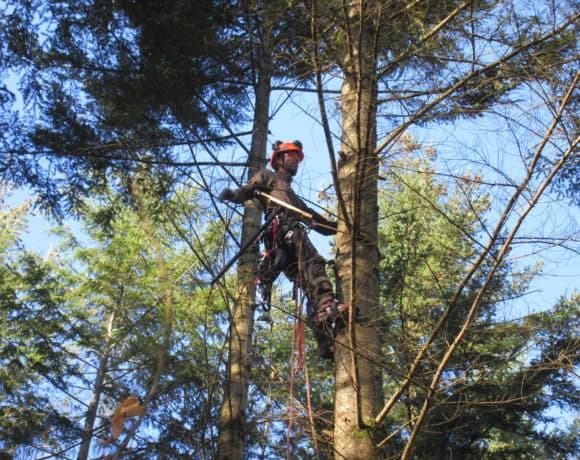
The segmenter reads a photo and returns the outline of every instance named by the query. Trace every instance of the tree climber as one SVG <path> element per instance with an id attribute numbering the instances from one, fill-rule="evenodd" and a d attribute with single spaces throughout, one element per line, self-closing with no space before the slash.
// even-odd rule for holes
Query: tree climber
<path id="1" fill-rule="evenodd" d="M 274 212 L 278 213 L 264 239 L 270 238 L 271 246 L 278 249 L 266 273 L 259 273 L 259 277 L 266 277 L 268 282 L 273 282 L 282 271 L 297 286 L 303 289 L 308 300 L 307 308 L 310 325 L 313 329 L 318 343 L 318 350 L 322 358 L 331 359 L 333 355 L 326 322 L 334 319 L 345 306 L 336 300 L 332 286 L 326 274 L 324 258 L 320 255 L 310 240 L 304 226 L 310 227 L 324 235 L 336 234 L 337 223 L 328 220 L 308 207 L 291 188 L 291 183 L 298 170 L 299 164 L 304 158 L 301 141 L 287 142 L 278 141 L 274 144 L 269 164 L 274 171 L 263 169 L 259 171 L 242 187 L 234 190 L 226 188 L 219 195 L 220 201 L 229 201 L 239 204 L 255 197 L 257 192 L 265 192 L 274 198 L 313 216 L 311 220 L 282 207 L 278 208 L 274 202 L 267 200 L 260 200 L 267 218 Z"/>

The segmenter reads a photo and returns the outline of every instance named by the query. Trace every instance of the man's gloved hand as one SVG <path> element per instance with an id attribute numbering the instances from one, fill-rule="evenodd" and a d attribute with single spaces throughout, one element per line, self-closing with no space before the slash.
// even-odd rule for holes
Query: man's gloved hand
<path id="1" fill-rule="evenodd" d="M 226 189 L 222 190 L 218 197 L 219 200 L 223 202 L 226 201 L 232 201 L 235 196 L 235 195 L 233 190 L 229 188 L 224 188 Z"/>
<path id="2" fill-rule="evenodd" d="M 314 222 L 314 229 L 320 233 L 327 236 L 333 235 L 337 233 L 337 226 L 338 228 L 337 222 L 332 221 L 322 218 L 316 219 L 315 217 Z"/>
<path id="3" fill-rule="evenodd" d="M 218 199 L 223 202 L 224 201 L 230 201 L 239 204 L 243 203 L 247 198 L 242 188 L 234 189 L 226 188 L 219 194 Z"/>

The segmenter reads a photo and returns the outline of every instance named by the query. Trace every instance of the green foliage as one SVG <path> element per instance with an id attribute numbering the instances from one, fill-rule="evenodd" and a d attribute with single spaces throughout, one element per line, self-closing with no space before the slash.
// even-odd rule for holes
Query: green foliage
<path id="1" fill-rule="evenodd" d="M 9 184 L 4 182 L 0 182 L 0 250 L 3 258 L 8 258 L 10 249 L 17 246 L 21 240 L 21 234 L 26 227 L 27 221 L 27 216 L 32 204 L 31 199 L 20 206 L 13 208 L 9 206 L 6 202 L 14 191 L 14 187 Z"/>
<path id="2" fill-rule="evenodd" d="M 213 422 L 219 396 L 216 372 L 221 367 L 223 302 L 203 283 L 207 268 L 198 260 L 192 260 L 190 246 L 183 243 L 183 236 L 197 230 L 200 241 L 193 244 L 200 253 L 215 253 L 215 228 L 201 226 L 189 221 L 189 216 L 207 222 L 192 193 L 181 189 L 176 194 L 183 212 L 176 227 L 162 214 L 155 215 L 151 206 L 150 219 L 155 222 L 156 238 L 163 242 L 165 264 L 171 278 L 172 304 L 167 303 L 167 286 L 149 234 L 145 231 L 136 212 L 126 209 L 118 213 L 106 230 L 94 223 L 101 210 L 99 206 L 86 210 L 84 232 L 74 235 L 62 228 L 58 233 L 62 243 L 45 262 L 33 255 L 19 252 L 0 269 L 3 314 L 0 324 L 2 339 L 0 384 L 2 388 L 0 442 L 4 451 L 33 455 L 39 445 L 50 451 L 74 451 L 82 432 L 87 406 L 94 392 L 99 391 L 98 416 L 92 441 L 93 452 L 114 451 L 115 444 L 102 443 L 110 436 L 109 425 L 115 407 L 130 394 L 145 398 L 152 388 L 160 357 L 168 353 L 154 396 L 148 406 L 146 428 L 140 436 L 148 452 L 175 458 L 178 452 L 194 452 Z M 94 371 L 104 365 L 105 377 L 99 384 Z M 170 348 L 166 350 L 163 338 L 169 326 L 171 334 Z M 168 307 L 172 309 L 172 324 L 168 324 L 165 314 Z M 146 202 L 155 203 L 155 195 L 145 195 Z M 2 218 L 16 214 L 16 210 L 9 210 Z"/>
<path id="3" fill-rule="evenodd" d="M 18 86 L 6 92 L 17 91 L 23 95 L 26 113 L 17 105 L 15 98 L 3 98 L 6 109 L 13 112 L 2 138 L 3 157 L 0 163 L 4 175 L 20 185 L 26 184 L 38 191 L 41 204 L 59 216 L 79 212 L 88 196 L 105 191 L 110 174 L 129 174 L 145 157 L 162 172 L 163 165 L 183 161 L 183 151 L 173 147 L 201 138 L 216 138 L 212 122 L 242 121 L 245 99 L 240 98 L 241 87 L 232 83 L 242 75 L 238 62 L 230 59 L 226 27 L 232 27 L 233 6 L 226 2 L 190 2 L 177 0 L 163 3 L 105 2 L 11 2 L 1 18 L 2 64 L 1 73 L 13 72 Z M 229 77 L 229 83 L 222 82 L 225 76 Z"/>
<path id="4" fill-rule="evenodd" d="M 506 299 L 517 298 L 525 292 L 534 272 L 519 274 L 507 264 L 498 273 L 487 292 L 477 314 L 477 319 L 443 373 L 441 384 L 430 409 L 427 424 L 415 441 L 414 458 L 447 458 L 451 455 L 463 458 L 524 458 L 552 458 L 573 453 L 578 446 L 569 442 L 570 432 L 544 428 L 552 419 L 546 411 L 556 403 L 565 411 L 577 410 L 577 401 L 568 396 L 578 393 L 573 378 L 573 370 L 578 364 L 578 342 L 574 335 L 578 298 L 564 299 L 554 309 L 519 319 L 503 321 L 500 306 L 510 304 Z M 455 178 L 454 186 L 437 179 L 432 152 L 426 154 L 409 141 L 402 154 L 388 164 L 380 209 L 385 217 L 380 226 L 382 301 L 386 313 L 385 334 L 387 347 L 392 354 L 386 386 L 393 391 L 406 373 L 420 348 L 432 333 L 443 314 L 447 311 L 448 316 L 409 387 L 386 423 L 395 426 L 409 424 L 421 407 L 428 387 L 441 357 L 460 329 L 476 294 L 481 288 L 487 269 L 485 264 L 466 286 L 457 303 L 449 308 L 449 300 L 480 249 L 478 232 L 485 219 L 490 200 L 479 192 L 479 178 L 470 174 Z M 404 436 L 404 432 L 386 447 L 393 456 L 397 453 Z"/>
<path id="5" fill-rule="evenodd" d="M 18 233 L 23 231 L 22 225 L 3 227 L 0 272 L 0 304 L 2 311 L 0 318 L 0 335 L 2 345 L 0 351 L 0 446 L 4 452 L 14 453 L 18 445 L 33 445 L 58 446 L 58 439 L 69 440 L 79 435 L 79 428 L 64 406 L 51 397 L 49 387 L 68 396 L 69 390 L 67 381 L 82 378 L 76 363 L 70 359 L 70 350 L 68 346 L 78 338 L 78 333 L 66 312 L 59 308 L 64 294 L 62 285 L 55 275 L 53 264 L 17 247 Z M 14 222 L 24 220 L 28 205 L 19 208 L 0 210 L 0 220 Z"/>

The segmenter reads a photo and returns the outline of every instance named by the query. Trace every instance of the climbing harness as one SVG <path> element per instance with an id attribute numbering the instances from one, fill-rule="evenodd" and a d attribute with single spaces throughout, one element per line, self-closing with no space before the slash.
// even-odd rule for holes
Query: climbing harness
<path id="1" fill-rule="evenodd" d="M 280 217 L 279 219 L 280 208 L 269 211 L 266 220 L 270 224 L 265 227 L 261 235 L 261 241 L 264 247 L 257 269 L 256 277 L 253 283 L 256 285 L 261 301 L 259 304 L 265 312 L 257 319 L 271 322 L 271 318 L 269 314 L 271 307 L 272 285 L 284 267 L 286 262 L 286 253 L 279 243 L 280 231 Z"/>

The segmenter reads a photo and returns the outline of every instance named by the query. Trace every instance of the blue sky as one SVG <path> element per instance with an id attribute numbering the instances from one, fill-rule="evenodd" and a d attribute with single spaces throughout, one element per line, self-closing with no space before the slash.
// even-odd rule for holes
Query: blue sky
<path id="1" fill-rule="evenodd" d="M 576 239 L 568 245 L 576 247 L 576 252 L 559 247 L 540 245 L 515 245 L 510 257 L 522 268 L 532 266 L 539 262 L 543 263 L 542 274 L 532 282 L 529 294 L 517 302 L 517 310 L 509 314 L 515 316 L 552 307 L 560 296 L 568 297 L 580 288 L 580 257 L 579 251 L 580 231 L 580 209 L 571 205 L 567 199 L 559 199 L 548 193 L 531 214 L 520 232 L 521 236 L 547 238 L 566 235 Z M 410 132 L 416 140 L 427 146 L 432 144 L 437 150 L 441 172 L 462 172 L 481 173 L 485 180 L 505 182 L 508 177 L 515 182 L 522 178 L 527 164 L 520 154 L 512 136 L 496 121 L 484 118 L 460 122 L 455 125 L 439 125 L 429 128 L 411 128 Z M 317 120 L 318 110 L 315 99 L 307 96 L 300 99 L 300 103 L 290 104 L 273 119 L 270 126 L 270 140 L 288 140 L 300 139 L 304 145 L 305 159 L 296 180 L 295 188 L 305 197 L 315 200 L 321 183 L 328 185 L 332 182 L 327 148 L 322 130 Z M 494 200 L 489 220 L 491 226 L 514 188 L 494 187 L 490 189 Z M 329 238 L 312 236 L 322 253 L 329 247 Z M 335 151 L 341 146 L 337 140 L 334 145 Z M 531 149 L 534 139 L 529 139 Z"/>
<path id="2" fill-rule="evenodd" d="M 426 145 L 433 144 L 439 152 L 440 167 L 461 171 L 468 167 L 472 173 L 478 172 L 472 161 L 493 160 L 494 167 L 506 169 L 505 174 L 517 179 L 525 164 L 517 159 L 517 155 L 510 151 L 507 143 L 501 144 L 502 135 L 495 127 L 481 128 L 485 121 L 478 120 L 471 122 L 464 122 L 461 127 L 442 125 L 429 129 L 410 129 L 415 138 Z M 304 146 L 305 159 L 297 176 L 294 186 L 299 194 L 315 202 L 317 192 L 332 182 L 327 148 L 322 130 L 317 120 L 318 108 L 313 97 L 299 97 L 300 104 L 290 103 L 277 113 L 270 125 L 269 144 L 278 139 L 286 141 L 301 140 Z M 551 307 L 560 296 L 569 296 L 580 287 L 580 255 L 576 252 L 556 247 L 522 245 L 514 248 L 512 256 L 520 267 L 531 266 L 540 261 L 544 264 L 542 274 L 532 282 L 530 293 L 518 302 L 516 316 L 531 311 L 541 310 Z M 548 237 L 562 233 L 575 236 L 577 249 L 580 221 L 580 209 L 571 206 L 566 199 L 559 200 L 547 195 L 522 228 L 522 235 Z M 29 232 L 25 238 L 26 246 L 44 256 L 57 244 L 55 237 L 49 234 L 50 225 L 39 211 L 29 218 Z M 312 232 L 312 238 L 322 254 L 326 256 L 332 240 Z M 491 191 L 499 193 L 494 198 L 494 211 L 499 212 L 510 190 L 500 190 L 496 188 Z M 31 196 L 24 190 L 20 190 L 13 196 L 11 203 L 18 204 Z M 491 180 L 489 164 L 480 169 L 484 177 Z M 243 153 L 233 150 L 232 156 L 239 157 Z M 340 146 L 338 141 L 333 145 L 336 151 Z M 78 225 L 73 221 L 69 221 L 67 225 Z"/>

